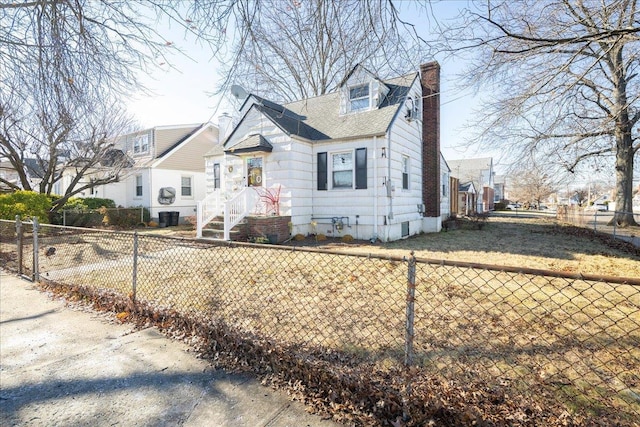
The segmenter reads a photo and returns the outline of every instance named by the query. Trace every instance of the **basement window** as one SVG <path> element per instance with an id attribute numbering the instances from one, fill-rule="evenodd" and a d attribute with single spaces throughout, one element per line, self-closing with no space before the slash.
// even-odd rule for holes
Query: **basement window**
<path id="1" fill-rule="evenodd" d="M 408 237 L 409 235 L 409 222 L 407 221 L 401 223 L 401 236 L 404 237 Z"/>

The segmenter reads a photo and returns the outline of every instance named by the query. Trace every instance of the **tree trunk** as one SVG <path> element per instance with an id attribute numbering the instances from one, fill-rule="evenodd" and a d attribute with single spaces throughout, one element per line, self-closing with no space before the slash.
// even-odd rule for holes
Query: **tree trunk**
<path id="1" fill-rule="evenodd" d="M 611 65 L 614 87 L 616 113 L 615 118 L 615 128 L 614 135 L 616 146 L 615 168 L 616 182 L 616 192 L 615 196 L 616 208 L 612 219 L 608 225 L 628 226 L 637 225 L 633 213 L 632 201 L 634 152 L 633 147 L 632 128 L 634 123 L 630 119 L 627 92 L 628 77 L 626 76 L 622 52 L 623 45 L 612 51 L 611 60 Z"/>
<path id="2" fill-rule="evenodd" d="M 627 226 L 637 226 L 633 212 L 633 181 L 634 153 L 632 147 L 632 140 L 629 133 L 625 133 L 617 137 L 617 145 L 615 166 L 616 182 L 616 189 L 615 198 L 616 206 L 614 216 L 608 225 Z"/>

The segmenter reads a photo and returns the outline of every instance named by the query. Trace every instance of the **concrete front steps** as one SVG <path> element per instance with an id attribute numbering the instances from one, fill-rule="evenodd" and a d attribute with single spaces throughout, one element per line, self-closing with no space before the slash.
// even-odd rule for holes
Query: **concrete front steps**
<path id="1" fill-rule="evenodd" d="M 221 217 L 216 217 L 203 228 L 202 233 L 202 237 L 204 238 L 220 240 L 224 240 L 224 219 Z M 246 242 L 248 239 L 247 221 L 245 217 L 241 222 L 231 229 L 230 234 L 230 240 Z"/>

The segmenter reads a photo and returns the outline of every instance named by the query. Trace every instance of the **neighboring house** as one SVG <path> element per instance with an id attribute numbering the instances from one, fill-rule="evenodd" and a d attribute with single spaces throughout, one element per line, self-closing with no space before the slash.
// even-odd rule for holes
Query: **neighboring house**
<path id="1" fill-rule="evenodd" d="M 460 202 L 460 198 L 459 196 L 460 192 L 460 188 L 459 179 L 450 175 L 449 182 L 449 187 L 451 192 L 449 197 L 450 201 L 450 216 L 454 217 L 460 214 L 459 206 Z"/>
<path id="2" fill-rule="evenodd" d="M 37 189 L 42 180 L 42 176 L 44 176 L 44 171 L 42 167 L 35 158 L 26 158 L 24 161 L 26 175 L 32 189 Z M 3 159 L 0 162 L 0 179 L 11 183 L 21 188 L 23 187 L 18 173 L 9 160 Z M 0 192 L 9 192 L 13 191 L 13 187 L 0 181 Z"/>
<path id="3" fill-rule="evenodd" d="M 507 199 L 506 188 L 506 179 L 507 179 L 505 175 L 496 175 L 494 179 L 494 202 L 500 202 Z"/>
<path id="4" fill-rule="evenodd" d="M 477 212 L 477 199 L 478 195 L 474 183 L 471 181 L 465 183 L 459 184 L 458 191 L 458 213 L 462 215 L 470 215 Z"/>
<path id="5" fill-rule="evenodd" d="M 205 168 L 202 160 L 205 153 L 218 143 L 218 129 L 211 123 L 191 125 L 159 126 L 119 137 L 116 141 L 116 148 L 131 159 L 131 167 L 123 170 L 121 179 L 117 182 L 96 187 L 86 196 L 113 199 L 118 206 L 129 207 L 143 206 L 150 210 L 151 218 L 158 221 L 160 211 L 179 212 L 180 218 L 195 216 L 197 201 L 205 197 Z"/>
<path id="6" fill-rule="evenodd" d="M 493 161 L 491 157 L 483 158 L 455 160 L 449 160 L 448 163 L 451 169 L 452 176 L 458 178 L 463 185 L 472 182 L 476 192 L 476 201 L 475 212 L 482 213 L 490 211 L 494 209 L 495 192 L 494 187 L 494 180 Z"/>
<path id="7" fill-rule="evenodd" d="M 451 170 L 448 165 L 442 153 L 440 156 L 440 165 L 441 177 L 440 181 L 441 191 L 441 200 L 440 205 L 441 221 L 445 221 L 451 217 L 452 210 L 452 204 L 451 199 L 452 195 L 450 177 L 451 179 Z"/>
<path id="8" fill-rule="evenodd" d="M 288 217 L 291 233 L 305 235 L 319 233 L 334 236 L 349 234 L 356 238 L 389 241 L 424 232 L 435 232 L 441 230 L 443 191 L 449 194 L 447 177 L 445 189 L 441 185 L 443 161 L 440 154 L 439 127 L 439 96 L 440 68 L 437 62 L 421 65 L 420 71 L 387 80 L 381 80 L 361 66 L 356 66 L 333 93 L 282 105 L 250 94 L 240 109 L 241 117 L 221 144 L 205 155 L 208 197 L 200 204 L 198 236 L 206 223 L 225 212 L 225 239 L 229 239 L 229 229 L 243 217 L 256 212 L 255 202 L 258 192 L 279 192 L 279 214 Z M 227 128 L 228 116 L 219 128 Z"/>

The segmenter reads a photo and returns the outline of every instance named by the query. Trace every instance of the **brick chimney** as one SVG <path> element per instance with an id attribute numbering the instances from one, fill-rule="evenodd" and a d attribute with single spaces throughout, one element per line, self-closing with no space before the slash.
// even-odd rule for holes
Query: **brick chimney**
<path id="1" fill-rule="evenodd" d="M 422 178 L 423 184 L 422 197 L 425 208 L 424 217 L 440 217 L 440 211 L 440 96 L 440 65 L 435 61 L 420 65 L 420 77 L 422 89 L 423 104 L 422 119 Z"/>

